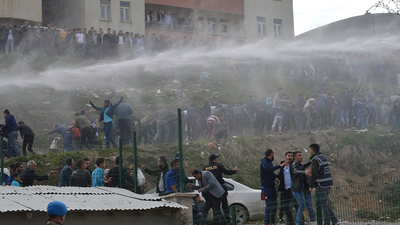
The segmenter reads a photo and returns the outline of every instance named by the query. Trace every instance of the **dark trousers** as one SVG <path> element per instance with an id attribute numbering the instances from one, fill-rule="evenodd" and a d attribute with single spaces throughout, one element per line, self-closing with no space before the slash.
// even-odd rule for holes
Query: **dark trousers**
<path id="1" fill-rule="evenodd" d="M 227 198 L 227 190 L 224 195 L 221 197 L 222 209 L 224 213 L 225 219 L 229 225 L 231 222 L 230 211 Z"/>
<path id="2" fill-rule="evenodd" d="M 339 221 L 338 220 L 335 215 L 328 203 L 328 197 L 330 192 L 330 188 L 317 188 L 317 190 L 320 194 L 321 204 L 322 213 L 324 218 L 324 225 L 330 225 L 330 221 L 335 222 Z"/>
<path id="3" fill-rule="evenodd" d="M 27 156 L 26 148 L 28 147 L 28 152 L 29 150 L 32 154 L 33 153 L 33 149 L 32 148 L 34 140 L 34 135 L 32 134 L 28 134 L 24 136 L 22 149 L 24 157 L 25 156 Z"/>
<path id="4" fill-rule="evenodd" d="M 208 212 L 212 207 L 213 211 L 213 217 L 214 223 L 221 220 L 224 221 L 224 218 L 222 214 L 221 213 L 221 202 L 222 198 L 216 198 L 216 197 L 212 195 L 206 196 L 208 194 L 204 194 L 203 197 L 205 197 L 206 202 L 203 208 L 201 220 L 200 224 L 203 225 L 204 225 L 206 219 L 208 215 Z"/>
<path id="5" fill-rule="evenodd" d="M 187 128 L 188 132 L 188 138 L 190 139 L 194 139 L 195 135 L 196 127 L 197 123 L 196 125 L 196 118 L 194 117 L 186 117 Z"/>
<path id="6" fill-rule="evenodd" d="M 262 187 L 261 189 L 263 194 L 265 198 L 265 224 L 274 224 L 275 222 L 276 213 L 277 207 L 277 193 L 275 187 Z"/>
<path id="7" fill-rule="evenodd" d="M 129 138 L 130 140 L 132 132 L 131 125 L 131 120 L 129 119 L 121 119 L 119 120 L 118 121 L 118 126 L 120 131 L 120 135 L 123 142 L 123 144 L 125 144 L 129 143 Z"/>
<path id="8" fill-rule="evenodd" d="M 285 213 L 287 217 L 287 224 L 292 225 L 294 225 L 293 211 L 292 210 L 294 205 L 293 202 L 294 198 L 291 191 L 287 190 L 281 192 L 281 200 L 280 215 L 282 212 L 282 216 L 283 218 L 283 213 Z"/>
<path id="9" fill-rule="evenodd" d="M 86 149 L 90 149 L 89 143 L 98 145 L 99 143 L 98 141 L 92 140 L 92 128 L 90 127 L 86 127 L 81 130 L 81 141 L 80 141 L 78 149 L 81 150 L 82 150 L 82 145 L 86 145 L 84 146 L 88 148 Z"/>

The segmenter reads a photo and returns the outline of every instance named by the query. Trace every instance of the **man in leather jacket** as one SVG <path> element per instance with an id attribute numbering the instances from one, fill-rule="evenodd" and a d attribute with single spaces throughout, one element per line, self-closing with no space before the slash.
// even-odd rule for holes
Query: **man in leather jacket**
<path id="1" fill-rule="evenodd" d="M 302 224 L 303 220 L 303 213 L 306 207 L 306 203 L 305 192 L 303 192 L 309 188 L 309 186 L 305 176 L 311 176 L 311 171 L 305 169 L 311 165 L 311 161 L 304 164 L 301 163 L 303 159 L 302 154 L 302 153 L 298 151 L 293 153 L 294 159 L 294 161 L 291 166 L 291 173 L 292 183 L 291 188 L 293 196 L 295 197 L 299 205 L 299 207 L 296 213 L 295 218 L 295 224 L 298 225 Z M 310 216 L 312 220 L 313 219 L 314 219 L 311 214 Z"/>

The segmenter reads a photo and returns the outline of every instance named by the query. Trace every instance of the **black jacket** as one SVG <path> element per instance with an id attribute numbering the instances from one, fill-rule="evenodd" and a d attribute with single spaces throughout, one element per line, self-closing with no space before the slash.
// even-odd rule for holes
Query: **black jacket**
<path id="1" fill-rule="evenodd" d="M 21 172 L 20 176 L 22 181 L 23 181 L 22 185 L 25 187 L 30 186 L 32 186 L 34 182 L 34 180 L 41 181 L 48 180 L 48 176 L 47 175 L 43 176 L 39 176 L 35 171 L 29 168 L 27 168 L 27 169 L 22 172 Z"/>
<path id="2" fill-rule="evenodd" d="M 311 161 L 310 161 L 305 164 L 299 163 L 301 162 L 294 161 L 291 166 L 291 177 L 292 181 L 291 190 L 294 191 L 301 191 L 305 190 L 309 188 L 308 182 L 307 182 L 305 174 L 305 168 L 311 165 Z"/>
<path id="3" fill-rule="evenodd" d="M 23 138 L 27 135 L 33 135 L 33 136 L 35 135 L 31 128 L 26 124 L 20 124 L 22 125 L 18 126 L 18 129 L 20 132 L 21 137 Z"/>
<path id="4" fill-rule="evenodd" d="M 151 170 L 147 168 L 145 170 L 146 173 L 153 176 L 157 176 L 156 183 L 157 193 L 159 193 L 160 192 L 159 187 L 159 183 L 161 175 L 162 172 L 163 174 L 163 183 L 165 188 L 165 179 L 167 172 L 168 174 L 169 168 L 167 164 L 164 168 L 160 168 L 156 170 Z M 163 189 L 166 190 L 166 188 Z"/>
<path id="5" fill-rule="evenodd" d="M 119 167 L 117 165 L 109 170 L 108 177 L 111 177 L 112 179 L 110 184 L 109 185 L 109 186 L 114 187 L 120 187 Z M 122 168 L 123 179 L 122 183 L 122 187 L 125 188 L 126 188 L 126 181 L 131 182 L 132 182 L 132 179 L 125 168 Z"/>
<path id="6" fill-rule="evenodd" d="M 351 96 L 347 91 L 343 91 L 337 96 L 336 100 L 338 104 L 340 109 L 347 109 L 352 107 L 352 103 Z"/>
<path id="7" fill-rule="evenodd" d="M 91 175 L 89 171 L 80 168 L 78 169 L 72 173 L 71 178 L 70 176 L 69 186 L 82 187 L 90 187 L 91 185 L 92 180 L 91 179 Z"/>
<path id="8" fill-rule="evenodd" d="M 97 45 L 103 45 L 105 43 L 104 36 L 103 34 L 103 43 L 102 42 L 102 35 L 100 34 L 98 34 L 97 37 Z"/>
<path id="9" fill-rule="evenodd" d="M 223 188 L 224 186 L 222 185 L 226 182 L 223 179 L 222 174 L 231 175 L 236 174 L 236 170 L 227 170 L 222 164 L 216 163 L 211 162 L 210 164 L 206 165 L 203 169 L 203 171 L 210 171 L 216 178 L 221 185 Z"/>

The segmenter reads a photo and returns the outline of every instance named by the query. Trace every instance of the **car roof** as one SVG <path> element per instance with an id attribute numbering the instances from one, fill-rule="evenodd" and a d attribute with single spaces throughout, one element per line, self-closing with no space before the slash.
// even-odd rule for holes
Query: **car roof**
<path id="1" fill-rule="evenodd" d="M 226 182 L 230 183 L 239 189 L 245 189 L 258 190 L 260 189 L 254 189 L 247 186 L 234 180 L 230 178 L 223 178 Z M 196 179 L 193 177 L 187 177 L 191 180 Z"/>

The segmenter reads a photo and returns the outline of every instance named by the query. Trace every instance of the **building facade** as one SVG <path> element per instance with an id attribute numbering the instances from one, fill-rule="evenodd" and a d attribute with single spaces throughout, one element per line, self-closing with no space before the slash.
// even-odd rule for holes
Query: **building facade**
<path id="1" fill-rule="evenodd" d="M 255 41 L 266 39 L 280 41 L 294 37 L 293 6 L 292 0 L 60 0 L 56 1 L 50 0 L 32 0 L 28 1 L 16 0 L 3 0 L 0 4 L 7 4 L 8 10 L 0 10 L 0 18 L 14 17 L 23 20 L 28 20 L 36 22 L 41 22 L 45 25 L 54 23 L 60 27 L 64 26 L 76 28 L 90 27 L 119 30 L 149 35 L 155 34 L 175 38 L 190 37 L 203 38 L 237 39 Z M 164 13 L 164 20 L 160 19 L 160 13 Z M 31 9 L 35 9 L 30 13 L 25 13 Z"/>
<path id="2" fill-rule="evenodd" d="M 24 21 L 28 21 L 41 22 L 42 20 L 42 0 L 28 0 L 30 1 L 22 0 L 2 0 L 0 3 L 0 20 L 9 23 L 15 24 L 19 24 L 23 25 Z"/>

